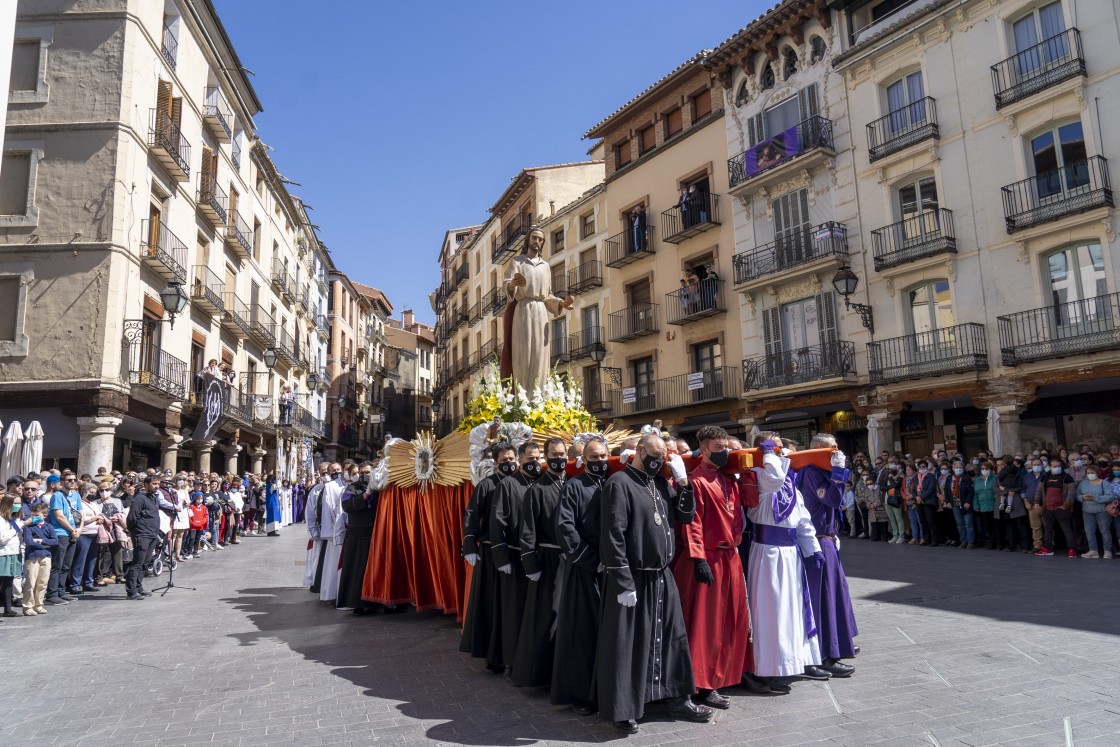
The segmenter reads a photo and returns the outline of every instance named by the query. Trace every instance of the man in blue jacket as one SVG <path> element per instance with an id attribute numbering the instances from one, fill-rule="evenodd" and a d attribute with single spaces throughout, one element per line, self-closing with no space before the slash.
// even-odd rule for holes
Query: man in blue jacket
<path id="1" fill-rule="evenodd" d="M 1032 457 L 1029 461 L 1029 468 L 1023 471 L 1023 496 L 1028 499 L 1029 513 L 1029 519 L 1031 528 L 1033 549 L 1037 551 L 1042 548 L 1043 529 L 1042 508 L 1040 503 L 1036 505 L 1034 498 L 1039 484 L 1045 480 L 1046 470 L 1043 461 L 1037 457 Z"/>

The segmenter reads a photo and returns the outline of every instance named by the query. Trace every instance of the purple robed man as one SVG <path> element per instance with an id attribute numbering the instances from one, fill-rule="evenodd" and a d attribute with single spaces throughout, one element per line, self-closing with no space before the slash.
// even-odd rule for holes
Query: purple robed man
<path id="1" fill-rule="evenodd" d="M 845 468 L 846 460 L 841 452 L 837 451 L 833 454 L 831 471 L 811 465 L 802 468 L 797 474 L 797 485 L 816 529 L 824 561 L 820 570 L 810 564 L 806 567 L 809 582 L 811 602 L 819 633 L 819 640 L 824 668 L 834 676 L 849 676 L 855 669 L 837 660 L 855 657 L 856 649 L 853 639 L 858 634 L 845 574 L 839 556 L 839 540 L 843 495 L 850 471 Z M 827 434 L 819 434 L 813 438 L 810 448 L 836 448 L 835 438 Z"/>

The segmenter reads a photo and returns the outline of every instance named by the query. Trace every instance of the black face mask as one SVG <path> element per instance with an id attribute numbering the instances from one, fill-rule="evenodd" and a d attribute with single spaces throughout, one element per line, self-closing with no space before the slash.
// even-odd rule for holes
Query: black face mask
<path id="1" fill-rule="evenodd" d="M 497 465 L 498 472 L 505 476 L 510 476 L 516 473 L 518 466 L 516 462 L 502 462 Z"/>
<path id="2" fill-rule="evenodd" d="M 537 478 L 542 474 L 542 467 L 540 463 L 534 460 L 535 461 L 530 461 L 522 465 L 521 469 L 528 477 Z"/>
<path id="3" fill-rule="evenodd" d="M 586 462 L 586 469 L 592 476 L 601 478 L 606 476 L 609 468 L 609 462 L 605 460 L 601 461 L 594 461 Z"/>
<path id="4" fill-rule="evenodd" d="M 729 450 L 720 450 L 722 451 L 711 452 L 708 457 L 709 461 L 718 468 L 726 466 L 729 460 L 730 454 Z"/>
<path id="5" fill-rule="evenodd" d="M 331 478 L 332 480 L 336 480 L 341 476 L 341 472 L 334 472 L 332 473 L 331 474 Z"/>
<path id="6" fill-rule="evenodd" d="M 642 460 L 644 469 L 648 475 L 655 476 L 661 469 L 664 463 L 662 458 L 649 455 L 644 455 Z"/>
<path id="7" fill-rule="evenodd" d="M 549 470 L 554 473 L 559 474 L 563 472 L 566 466 L 567 460 L 563 457 L 556 458 L 549 458 L 547 461 Z"/>

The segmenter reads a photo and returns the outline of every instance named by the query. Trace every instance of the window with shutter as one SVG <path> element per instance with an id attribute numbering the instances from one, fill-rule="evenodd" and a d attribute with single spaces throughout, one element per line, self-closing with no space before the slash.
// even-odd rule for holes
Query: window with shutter
<path id="1" fill-rule="evenodd" d="M 838 340 L 836 325 L 835 303 L 833 292 L 825 292 L 816 296 L 816 304 L 818 313 L 820 341 L 822 348 L 829 347 Z"/>
<path id="2" fill-rule="evenodd" d="M 171 110 L 172 92 L 172 83 L 161 79 L 157 85 L 157 109 L 160 113 L 169 115 Z"/>
<path id="3" fill-rule="evenodd" d="M 692 121 L 695 122 L 711 113 L 712 109 L 712 103 L 711 90 L 707 89 L 698 93 L 692 97 Z"/>
<path id="4" fill-rule="evenodd" d="M 748 147 L 752 147 L 756 145 L 764 139 L 764 133 L 763 114 L 759 113 L 748 118 L 747 122 L 748 128 Z"/>
<path id="5" fill-rule="evenodd" d="M 202 156 L 200 180 L 200 190 L 202 199 L 207 199 L 210 195 L 213 177 L 214 177 L 214 154 L 211 148 L 204 145 L 202 151 Z"/>
<path id="6" fill-rule="evenodd" d="M 778 356 L 783 351 L 782 342 L 781 319 L 780 309 L 777 307 L 764 310 L 763 315 L 763 326 L 765 351 L 767 356 Z"/>
<path id="7" fill-rule="evenodd" d="M 805 260 L 811 253 L 811 229 L 809 221 L 808 198 L 807 190 L 802 189 L 783 196 L 773 201 L 772 205 L 775 218 L 775 262 L 778 269 L 790 267 Z"/>
<path id="8" fill-rule="evenodd" d="M 681 108 L 678 107 L 672 110 L 665 115 L 665 138 L 667 139 L 681 132 L 683 128 L 683 117 Z"/>
<path id="9" fill-rule="evenodd" d="M 818 116 L 819 112 L 817 94 L 817 84 L 814 83 L 804 87 L 798 91 L 798 104 L 801 121 L 805 121 L 813 117 Z"/>

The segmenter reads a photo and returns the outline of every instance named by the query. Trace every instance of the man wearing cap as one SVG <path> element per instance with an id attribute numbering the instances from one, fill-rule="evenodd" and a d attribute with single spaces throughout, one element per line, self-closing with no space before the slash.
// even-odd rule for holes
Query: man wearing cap
<path id="1" fill-rule="evenodd" d="M 59 475 L 48 472 L 45 495 L 49 495 L 48 519 L 55 531 L 59 544 L 51 548 L 51 569 L 45 601 L 48 604 L 57 605 L 64 604 L 76 598 L 66 593 L 64 578 L 68 576 L 77 546 L 77 539 L 81 525 L 81 514 L 77 508 L 81 503 L 75 504 L 68 493 L 76 484 L 76 479 L 68 474 L 65 484 Z"/>

